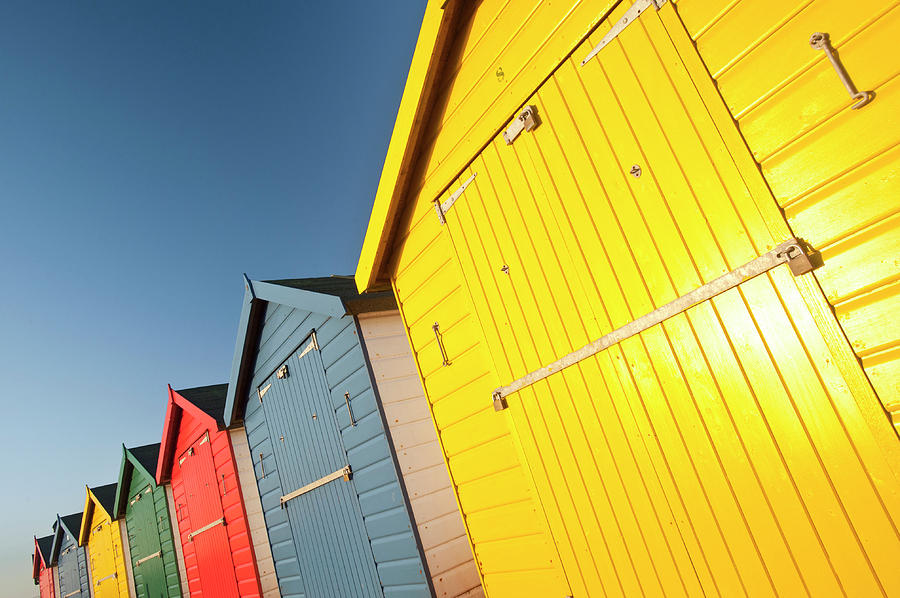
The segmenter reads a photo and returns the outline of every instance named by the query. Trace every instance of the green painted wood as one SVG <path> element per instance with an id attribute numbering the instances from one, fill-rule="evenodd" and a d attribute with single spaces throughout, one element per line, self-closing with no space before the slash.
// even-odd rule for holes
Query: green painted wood
<path id="1" fill-rule="evenodd" d="M 128 502 L 126 508 L 126 524 L 128 532 L 137 598 L 181 598 L 181 592 L 177 561 L 164 487 L 155 484 L 140 468 L 134 467 L 128 493 Z M 156 553 L 160 553 L 159 557 L 142 560 Z"/>

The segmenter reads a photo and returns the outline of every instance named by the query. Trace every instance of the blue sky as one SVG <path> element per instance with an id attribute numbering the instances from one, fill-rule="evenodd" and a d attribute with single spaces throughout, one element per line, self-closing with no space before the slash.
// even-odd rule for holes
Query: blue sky
<path id="1" fill-rule="evenodd" d="M 159 441 L 168 383 L 180 388 L 227 381 L 242 297 L 241 272 L 259 279 L 353 273 L 424 9 L 424 0 L 397 0 L 389 2 L 143 2 L 8 2 L 0 4 L 0 375 L 4 381 L 4 431 L 0 438 L 0 476 L 7 490 L 1 495 L 0 574 L 4 596 L 37 596 L 28 568 L 33 534 L 46 534 L 56 513 L 81 510 L 85 486 L 115 481 L 123 441 L 130 446 Z"/>

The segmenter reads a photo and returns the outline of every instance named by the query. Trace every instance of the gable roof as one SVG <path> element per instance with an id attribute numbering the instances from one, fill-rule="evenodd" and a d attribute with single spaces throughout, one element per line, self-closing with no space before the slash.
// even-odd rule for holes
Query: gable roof
<path id="1" fill-rule="evenodd" d="M 392 241 L 395 221 L 399 212 L 413 164 L 435 93 L 438 76 L 449 42 L 460 2 L 447 2 L 443 0 L 428 0 L 424 16 L 378 186 L 356 272 L 356 283 L 360 291 L 375 289 L 382 281 L 380 275 Z"/>
<path id="2" fill-rule="evenodd" d="M 39 538 L 35 537 L 35 551 L 33 555 L 33 578 L 36 582 L 39 577 L 41 566 L 46 567 L 50 567 L 50 558 L 52 550 L 52 544 L 54 536 L 52 534 Z"/>
<path id="3" fill-rule="evenodd" d="M 238 424 L 242 421 L 249 385 L 253 375 L 256 353 L 268 303 L 275 303 L 333 317 L 396 309 L 396 301 L 391 291 L 375 292 L 363 295 L 358 292 L 352 276 L 339 276 L 261 281 L 251 281 L 244 275 L 245 294 L 238 329 L 228 393 L 224 408 L 225 421 L 229 427 Z"/>
<path id="4" fill-rule="evenodd" d="M 152 486 L 156 486 L 155 480 L 161 444 L 157 443 L 127 449 L 123 444 L 123 453 L 118 481 L 118 485 L 115 500 L 115 513 L 117 518 L 124 517 L 129 496 L 129 491 L 135 469 L 150 479 Z"/>
<path id="5" fill-rule="evenodd" d="M 181 421 L 182 415 L 186 410 L 190 415 L 205 421 L 210 428 L 221 430 L 225 428 L 223 414 L 228 388 L 227 383 L 200 387 L 184 389 L 176 391 L 168 387 L 169 396 L 164 423 L 163 433 L 154 474 L 157 485 L 169 481 L 169 474 L 177 441 L 177 431 Z"/>
<path id="6" fill-rule="evenodd" d="M 63 516 L 57 515 L 57 520 L 53 526 L 54 531 L 53 540 L 53 545 L 51 553 L 51 565 L 57 565 L 62 543 L 63 535 L 67 533 L 77 540 L 80 533 L 83 512 Z"/>
<path id="7" fill-rule="evenodd" d="M 86 486 L 86 496 L 84 509 L 78 537 L 78 541 L 79 545 L 83 546 L 87 540 L 94 516 L 96 506 L 98 505 L 104 513 L 112 520 L 116 520 L 115 509 L 115 497 L 118 484 L 116 482 L 91 488 Z"/>

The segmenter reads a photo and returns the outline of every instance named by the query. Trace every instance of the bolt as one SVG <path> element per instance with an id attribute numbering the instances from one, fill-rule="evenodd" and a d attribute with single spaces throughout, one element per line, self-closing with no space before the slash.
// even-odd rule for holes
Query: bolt
<path id="1" fill-rule="evenodd" d="M 504 264 L 500 269 L 502 272 L 508 275 L 509 275 L 509 273 L 510 269 L 508 265 Z"/>
<path id="2" fill-rule="evenodd" d="M 636 178 L 640 177 L 642 173 L 642 168 L 638 165 L 633 165 L 631 169 L 630 170 L 630 174 Z"/>

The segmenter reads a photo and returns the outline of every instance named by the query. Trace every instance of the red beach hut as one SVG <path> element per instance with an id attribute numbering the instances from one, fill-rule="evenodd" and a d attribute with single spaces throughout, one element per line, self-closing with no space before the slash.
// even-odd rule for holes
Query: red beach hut
<path id="1" fill-rule="evenodd" d="M 183 549 L 185 566 L 191 598 L 257 598 L 261 596 L 260 582 L 232 444 L 222 418 L 228 384 L 222 384 L 176 391 L 169 388 L 169 397 L 156 476 L 158 483 L 171 483 L 175 505 L 174 516 Z"/>

